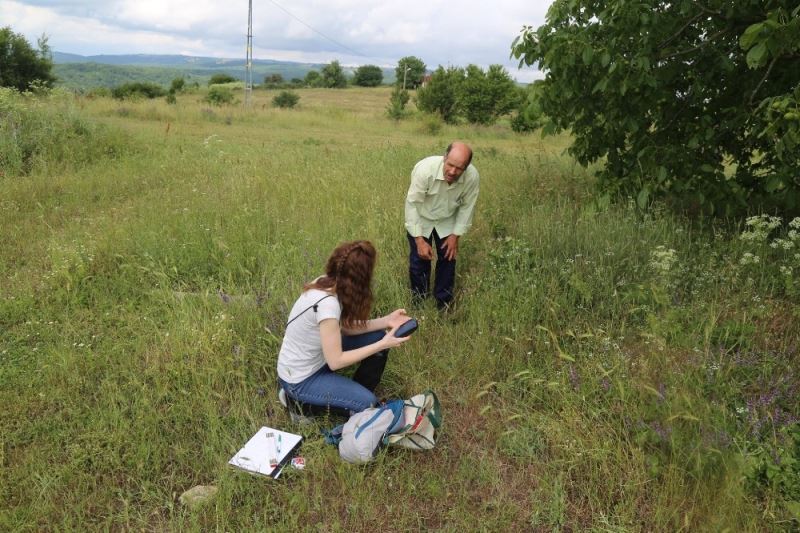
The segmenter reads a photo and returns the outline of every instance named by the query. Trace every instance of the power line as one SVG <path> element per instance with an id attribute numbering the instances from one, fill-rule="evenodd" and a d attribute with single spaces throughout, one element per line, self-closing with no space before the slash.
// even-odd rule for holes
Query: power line
<path id="1" fill-rule="evenodd" d="M 311 30 L 322 37 L 348 51 L 358 56 L 374 59 L 359 52 L 339 42 L 323 33 L 301 19 L 273 0 L 268 1 L 283 11 L 291 17 Z"/>

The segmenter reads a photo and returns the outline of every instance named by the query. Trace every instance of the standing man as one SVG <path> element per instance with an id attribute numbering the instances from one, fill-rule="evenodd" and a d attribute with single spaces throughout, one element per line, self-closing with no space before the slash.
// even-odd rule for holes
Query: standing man
<path id="1" fill-rule="evenodd" d="M 459 239 L 471 226 L 474 209 L 479 192 L 479 172 L 471 165 L 472 149 L 462 142 L 453 142 L 447 148 L 444 156 L 430 156 L 418 162 L 413 170 L 405 204 L 405 225 L 410 248 L 409 261 L 409 272 L 412 294 L 415 299 L 425 298 L 428 294 L 434 241 L 437 249 L 437 259 L 433 294 L 439 309 L 446 309 L 452 300 L 455 278 L 455 268 Z"/>

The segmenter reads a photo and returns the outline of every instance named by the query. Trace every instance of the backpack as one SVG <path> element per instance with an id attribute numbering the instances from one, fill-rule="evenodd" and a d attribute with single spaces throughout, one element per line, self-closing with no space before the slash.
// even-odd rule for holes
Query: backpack
<path id="1" fill-rule="evenodd" d="M 441 415 L 439 400 L 432 391 L 426 391 L 406 401 L 398 400 L 390 401 L 378 407 L 369 408 L 351 416 L 346 423 L 325 433 L 326 441 L 331 444 L 338 445 L 340 455 L 344 461 L 356 464 L 371 462 L 382 446 L 391 445 L 420 450 L 430 449 L 434 447 L 436 430 L 441 427 Z"/>
<path id="2" fill-rule="evenodd" d="M 386 436 L 391 432 L 400 430 L 405 426 L 404 415 L 404 400 L 393 400 L 378 407 L 368 408 L 351 416 L 346 423 L 335 428 L 325 433 L 327 443 L 338 445 L 340 455 L 344 461 L 356 464 L 366 463 L 373 459 L 384 442 Z"/>
<path id="3" fill-rule="evenodd" d="M 427 450 L 434 447 L 437 435 L 442 423 L 441 407 L 438 398 L 433 391 L 428 390 L 413 397 L 404 403 L 404 416 L 405 424 L 402 428 L 387 435 L 385 439 L 386 444 L 417 450 Z"/>

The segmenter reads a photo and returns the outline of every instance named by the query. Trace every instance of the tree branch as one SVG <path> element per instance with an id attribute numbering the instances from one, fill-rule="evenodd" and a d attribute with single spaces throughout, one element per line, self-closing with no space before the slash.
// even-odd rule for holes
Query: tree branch
<path id="1" fill-rule="evenodd" d="M 761 87 L 768 77 L 775 64 L 778 60 L 780 56 L 776 56 L 770 63 L 764 75 L 759 82 L 756 87 L 751 94 L 747 105 L 752 105 L 754 100 L 755 96 Z"/>
<path id="2" fill-rule="evenodd" d="M 698 50 L 710 44 L 719 37 L 729 32 L 729 29 L 723 29 L 709 37 L 708 39 L 696 46 L 684 50 L 680 50 L 659 58 L 659 60 L 664 60 L 681 55 L 684 55 Z"/>
<path id="3" fill-rule="evenodd" d="M 721 17 L 723 12 L 719 11 L 715 11 L 705 6 L 698 1 L 694 0 L 693 3 L 704 12 L 707 14 L 713 15 Z"/>
<path id="4" fill-rule="evenodd" d="M 659 44 L 657 48 L 660 49 L 664 48 L 665 46 L 675 39 L 689 26 L 695 22 L 695 21 L 703 16 L 703 13 L 699 13 L 691 18 L 676 32 L 671 36 L 666 39 Z"/>

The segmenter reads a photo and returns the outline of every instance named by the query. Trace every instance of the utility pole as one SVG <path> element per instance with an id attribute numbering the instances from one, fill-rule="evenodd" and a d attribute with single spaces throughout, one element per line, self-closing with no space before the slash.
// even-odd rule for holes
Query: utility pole
<path id="1" fill-rule="evenodd" d="M 247 41 L 246 52 L 247 55 L 246 60 L 245 95 L 244 101 L 245 107 L 250 107 L 252 103 L 253 75 L 252 72 L 252 0 L 249 0 L 248 19 Z"/>
<path id="2" fill-rule="evenodd" d="M 410 67 L 406 66 L 404 70 L 403 85 L 403 90 L 407 89 L 406 88 L 406 79 L 407 73 L 410 69 Z"/>

